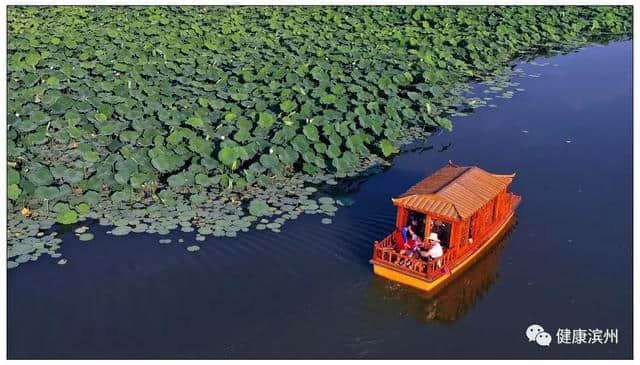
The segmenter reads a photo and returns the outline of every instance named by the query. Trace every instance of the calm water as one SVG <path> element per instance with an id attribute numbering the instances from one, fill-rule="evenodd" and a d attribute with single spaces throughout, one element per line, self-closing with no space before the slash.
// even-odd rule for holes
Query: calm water
<path id="1" fill-rule="evenodd" d="M 358 358 L 498 358 L 631 357 L 632 342 L 632 42 L 621 42 L 542 60 L 559 66 L 518 65 L 530 73 L 542 73 L 540 78 L 516 78 L 526 90 L 509 100 L 497 99 L 498 108 L 479 108 L 472 116 L 455 119 L 454 131 L 430 139 L 428 147 L 396 156 L 393 167 L 354 186 L 350 194 L 357 203 L 339 210 L 332 225 L 320 225 L 321 215 L 310 215 L 286 224 L 280 234 L 256 230 L 233 239 L 208 239 L 197 254 L 185 251 L 194 241 L 194 236 L 181 233 L 169 238 L 186 238 L 183 244 L 159 245 L 157 236 L 138 234 L 114 238 L 103 233 L 109 229 L 97 225 L 90 230 L 99 238 L 86 245 L 76 240 L 73 234 L 66 234 L 63 252 L 69 262 L 63 267 L 46 258 L 8 272 L 8 353 L 10 358 Z M 477 165 L 497 173 L 518 172 L 512 190 L 523 196 L 515 225 L 504 241 L 464 276 L 431 301 L 420 293 L 374 276 L 369 263 L 372 241 L 383 237 L 393 226 L 395 211 L 389 199 L 451 160 L 462 165 Z M 618 329 L 619 344 L 562 345 L 555 343 L 557 328 Z M 543 348 L 527 341 L 523 330 L 535 321 L 555 337 L 550 347 Z"/>

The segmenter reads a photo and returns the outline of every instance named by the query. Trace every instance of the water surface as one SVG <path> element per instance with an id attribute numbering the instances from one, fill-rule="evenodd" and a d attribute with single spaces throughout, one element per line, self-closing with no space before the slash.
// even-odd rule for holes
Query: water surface
<path id="1" fill-rule="evenodd" d="M 306 215 L 284 225 L 280 234 L 258 230 L 232 238 L 208 238 L 197 253 L 186 252 L 186 247 L 195 243 L 194 235 L 176 232 L 168 238 L 185 238 L 185 243 L 157 244 L 161 236 L 144 234 L 115 237 L 105 234 L 108 228 L 95 225 L 90 228 L 97 238 L 88 244 L 77 241 L 72 232 L 65 234 L 62 253 L 69 261 L 64 267 L 44 258 L 8 272 L 8 354 L 10 358 L 541 358 L 632 357 L 632 48 L 629 40 L 540 60 L 549 66 L 516 65 L 539 78 L 515 78 L 527 90 L 508 100 L 496 99 L 497 108 L 479 108 L 469 117 L 454 118 L 454 131 L 431 138 L 426 146 L 397 156 L 392 168 L 354 185 L 350 195 L 357 203 L 338 211 L 331 225 L 320 224 L 321 215 Z M 516 223 L 504 241 L 459 280 L 432 301 L 417 291 L 374 276 L 369 262 L 372 242 L 385 236 L 393 228 L 395 212 L 390 199 L 449 161 L 464 165 L 476 165 L 496 173 L 518 172 L 511 189 L 523 197 Z M 544 349 L 526 340 L 523 330 L 535 321 L 555 336 L 556 329 L 618 328 L 618 345 L 556 345 Z"/>

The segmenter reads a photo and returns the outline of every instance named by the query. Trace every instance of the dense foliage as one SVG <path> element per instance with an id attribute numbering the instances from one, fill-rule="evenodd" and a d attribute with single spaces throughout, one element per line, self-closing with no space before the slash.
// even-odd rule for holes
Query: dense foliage
<path id="1" fill-rule="evenodd" d="M 373 154 L 386 157 L 396 152 L 401 131 L 411 126 L 452 127 L 446 113 L 461 100 L 454 92 L 454 85 L 489 75 L 521 53 L 607 33 L 631 33 L 631 7 L 524 7 L 10 7 L 8 11 L 8 197 L 22 206 L 59 201 L 57 221 L 65 223 L 73 222 L 106 194 L 114 201 L 130 201 L 148 194 L 166 202 L 179 191 L 206 187 L 241 188 L 249 184 L 268 184 L 268 177 L 298 171 L 308 174 L 327 172 L 342 174 L 356 167 L 359 157 Z"/>

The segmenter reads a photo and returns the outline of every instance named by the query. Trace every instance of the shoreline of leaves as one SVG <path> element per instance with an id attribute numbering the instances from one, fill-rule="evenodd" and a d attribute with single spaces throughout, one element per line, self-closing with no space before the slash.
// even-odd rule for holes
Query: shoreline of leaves
<path id="1" fill-rule="evenodd" d="M 517 55 L 544 53 L 563 43 L 572 48 L 587 43 L 587 35 L 627 30 L 625 7 L 551 8 L 542 13 L 538 7 L 465 9 L 432 7 L 298 9 L 158 8 L 40 8 L 64 18 L 47 33 L 37 32 L 39 26 L 53 18 L 41 19 L 30 8 L 11 7 L 13 14 L 24 12 L 24 18 L 10 20 L 8 100 L 9 206 L 14 215 L 22 207 L 46 224 L 72 224 L 90 215 L 104 214 L 100 205 L 116 206 L 142 200 L 165 208 L 177 206 L 186 195 L 195 206 L 207 199 L 204 191 L 219 191 L 225 196 L 256 187 L 268 189 L 274 177 L 326 175 L 347 176 L 364 159 L 378 159 L 396 154 L 409 128 L 452 128 L 448 115 L 462 115 L 457 106 L 464 104 L 474 108 L 488 103 L 480 99 L 467 99 L 459 95 L 469 81 L 492 77 Z M 332 33 L 330 39 L 303 37 L 316 26 L 324 29 L 338 17 L 346 28 L 361 27 L 360 39 L 345 29 Z M 234 31 L 239 14 L 255 19 L 254 35 Z M 451 22 L 473 28 L 477 32 L 436 31 L 437 26 Z M 99 14 L 111 14 L 104 33 L 91 40 Z M 529 17 L 546 19 L 530 35 L 517 34 L 518 27 L 531 28 Z M 78 23 L 89 25 L 83 43 L 71 38 Z M 154 48 L 130 35 L 134 34 L 159 42 Z M 123 19 L 136 19 L 117 29 L 108 25 Z M 24 232 L 33 233 L 33 224 L 15 223 Z M 218 18 L 227 13 L 231 18 L 210 24 L 205 20 Z M 468 23 L 485 15 L 489 24 Z M 571 25 L 562 24 L 558 19 L 568 17 L 576 21 Z M 49 237 L 50 247 L 59 248 L 58 238 Z M 192 41 L 174 45 L 178 35 Z M 211 39 L 207 32 L 214 29 L 222 32 Z M 270 15 L 269 21 L 255 17 L 262 12 Z M 32 248 L 43 250 L 39 243 L 28 241 Z M 72 13 L 76 23 L 63 21 Z M 275 27 L 279 36 L 264 32 Z M 353 14 L 365 15 L 355 21 Z M 456 42 L 445 39 L 451 34 Z"/>

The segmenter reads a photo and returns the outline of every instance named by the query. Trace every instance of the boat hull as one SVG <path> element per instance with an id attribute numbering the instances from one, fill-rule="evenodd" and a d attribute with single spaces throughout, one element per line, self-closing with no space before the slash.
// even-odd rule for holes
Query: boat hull
<path id="1" fill-rule="evenodd" d="M 450 269 L 449 273 L 444 274 L 430 281 L 415 275 L 408 274 L 394 269 L 394 267 L 383 262 L 371 260 L 373 265 L 375 274 L 390 280 L 405 284 L 432 294 L 443 288 L 466 270 L 473 265 L 473 263 L 486 254 L 489 250 L 500 238 L 514 220 L 515 209 L 494 232 L 491 236 L 486 239 L 484 244 L 480 245 L 479 247 L 460 263 Z"/>

